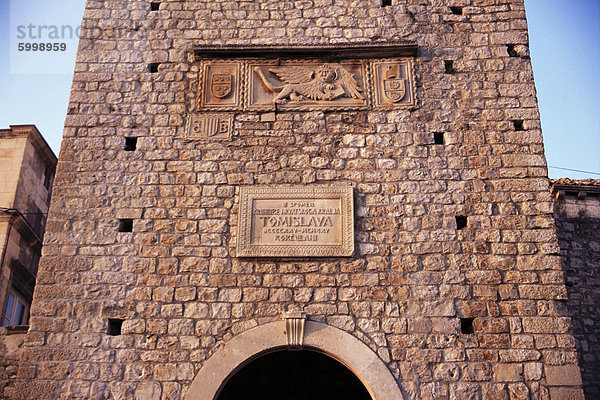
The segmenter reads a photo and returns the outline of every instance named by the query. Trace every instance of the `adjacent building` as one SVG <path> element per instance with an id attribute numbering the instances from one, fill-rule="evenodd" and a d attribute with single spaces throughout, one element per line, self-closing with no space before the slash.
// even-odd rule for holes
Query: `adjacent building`
<path id="1" fill-rule="evenodd" d="M 568 296 L 565 306 L 572 318 L 572 327 L 576 345 L 586 399 L 600 399 L 600 379 L 597 374 L 600 369 L 600 309 L 598 305 L 600 297 L 600 180 L 573 180 L 564 178 L 552 181 L 551 189 L 555 199 L 554 212 Z"/>
<path id="2" fill-rule="evenodd" d="M 1 326 L 27 325 L 28 320 L 45 228 L 47 212 L 50 200 L 57 159 L 48 145 L 34 125 L 13 125 L 8 129 L 0 129 L 0 301 L 2 316 Z"/>

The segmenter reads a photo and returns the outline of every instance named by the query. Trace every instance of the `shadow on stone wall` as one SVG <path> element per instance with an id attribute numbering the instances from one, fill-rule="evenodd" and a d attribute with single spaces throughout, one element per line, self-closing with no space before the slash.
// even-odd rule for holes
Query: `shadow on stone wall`
<path id="1" fill-rule="evenodd" d="M 572 318 L 572 328 L 576 343 L 586 399 L 600 399 L 600 218 L 556 218 L 556 223 L 568 294 L 567 308 Z"/>
<path id="2" fill-rule="evenodd" d="M 19 362 L 22 351 L 22 347 L 28 327 L 29 326 L 13 326 L 11 327 L 0 327 L 0 398 L 6 398 L 4 390 L 16 376 Z"/>

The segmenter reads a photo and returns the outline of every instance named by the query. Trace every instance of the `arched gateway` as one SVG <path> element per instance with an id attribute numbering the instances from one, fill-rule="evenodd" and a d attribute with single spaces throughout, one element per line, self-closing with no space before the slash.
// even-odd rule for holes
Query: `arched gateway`
<path id="1" fill-rule="evenodd" d="M 354 385 L 352 374 L 360 381 L 366 392 L 365 397 L 377 400 L 400 400 L 404 398 L 395 379 L 385 365 L 373 351 L 362 342 L 346 332 L 322 323 L 306 321 L 305 331 L 303 356 L 287 355 L 287 339 L 282 322 L 274 322 L 256 327 L 242 333 L 231 340 L 208 359 L 195 378 L 188 392 L 187 400 L 216 400 L 219 393 L 224 390 L 231 392 L 236 390 L 227 387 L 229 381 L 235 385 L 234 380 L 244 380 L 243 374 L 253 373 L 244 367 L 254 368 L 260 360 L 285 363 L 289 356 L 299 362 L 298 367 L 307 362 L 329 362 L 329 357 L 342 364 L 339 369 L 342 379 L 346 379 L 349 384 Z M 345 374 L 344 370 L 351 373 Z"/>
<path id="2" fill-rule="evenodd" d="M 311 349 L 296 350 L 280 349 L 260 356 L 250 361 L 230 377 L 221 388 L 216 400 L 248 400 L 250 394 L 253 399 L 268 400 L 312 400 L 316 399 L 339 400 L 372 400 L 371 395 L 356 375 L 341 363 L 329 356 Z"/>

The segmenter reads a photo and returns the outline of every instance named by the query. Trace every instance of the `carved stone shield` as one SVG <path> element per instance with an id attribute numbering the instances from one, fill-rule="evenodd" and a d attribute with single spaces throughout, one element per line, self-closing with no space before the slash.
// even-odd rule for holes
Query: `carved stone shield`
<path id="1" fill-rule="evenodd" d="M 213 96 L 219 98 L 225 98 L 231 92 L 232 88 L 233 76 L 230 74 L 213 74 L 211 78 L 210 87 L 210 91 Z"/>
<path id="2" fill-rule="evenodd" d="M 222 121 L 218 118 L 207 118 L 201 121 L 201 130 L 206 136 L 210 137 L 219 134 L 223 133 L 227 133 L 228 129 L 226 122 Z"/>
<path id="3" fill-rule="evenodd" d="M 395 103 L 400 101 L 404 98 L 406 94 L 406 90 L 405 79 L 397 78 L 393 79 L 384 79 L 384 89 L 385 97 L 389 100 Z"/>
<path id="4" fill-rule="evenodd" d="M 195 114 L 190 116 L 190 124 L 187 133 L 187 137 L 191 139 L 196 139 L 209 138 L 219 140 L 226 140 L 231 138 L 232 131 L 233 115 L 231 114 Z"/>

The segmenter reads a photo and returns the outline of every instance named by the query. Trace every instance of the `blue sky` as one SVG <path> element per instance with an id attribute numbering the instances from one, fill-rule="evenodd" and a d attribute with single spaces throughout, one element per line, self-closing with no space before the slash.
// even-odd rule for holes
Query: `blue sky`
<path id="1" fill-rule="evenodd" d="M 592 178 L 600 179 L 600 24 L 600 0 L 525 0 L 530 34 L 530 47 L 539 103 L 550 178 L 569 177 L 577 179 Z M 76 41 L 69 37 L 69 29 L 79 26 L 85 0 L 0 0 L 0 129 L 17 124 L 35 124 L 58 155 L 71 83 Z M 53 33 L 67 46 L 66 51 L 28 53 L 17 51 L 16 26 L 31 24 L 42 25 L 59 25 L 68 29 Z M 588 171 L 596 174 L 571 171 L 559 168 Z"/>

